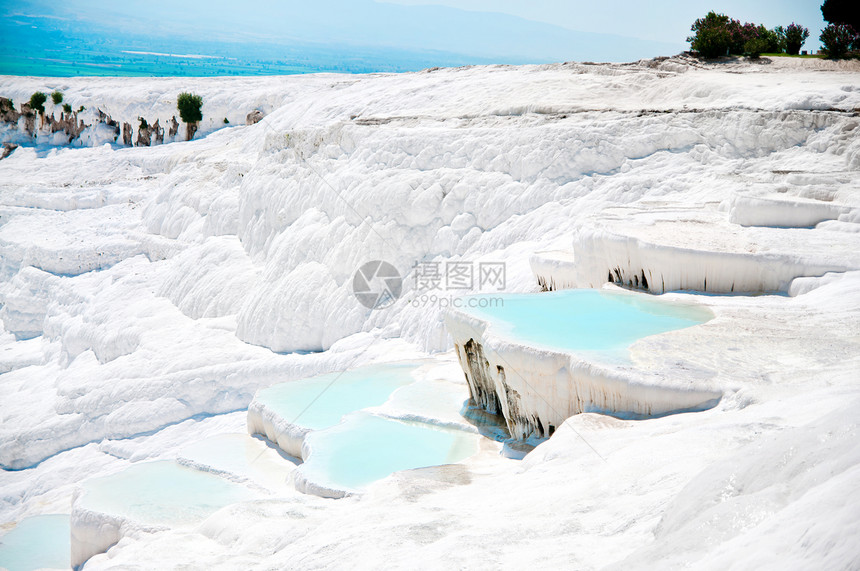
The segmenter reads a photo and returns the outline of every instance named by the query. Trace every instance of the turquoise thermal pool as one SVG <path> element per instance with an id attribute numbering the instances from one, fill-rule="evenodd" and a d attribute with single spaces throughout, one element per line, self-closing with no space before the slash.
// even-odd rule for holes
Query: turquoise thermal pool
<path id="1" fill-rule="evenodd" d="M 397 471 L 459 462 L 478 452 L 478 435 L 460 430 L 443 428 L 423 423 L 404 422 L 360 412 L 349 416 L 343 423 L 326 430 L 312 433 L 306 438 L 312 453 L 300 469 L 306 478 L 315 484 L 333 489 L 354 491 Z"/>
<path id="2" fill-rule="evenodd" d="M 315 431 L 337 425 L 344 416 L 357 410 L 383 404 L 396 389 L 414 382 L 411 372 L 420 364 L 408 362 L 370 366 L 283 383 L 258 391 L 255 398 L 287 421 Z"/>
<path id="3" fill-rule="evenodd" d="M 66 514 L 58 515 L 43 515 L 26 518 L 21 521 L 11 530 L 0 536 L 0 567 L 13 571 L 28 571 L 44 568 L 70 568 L 70 516 Z"/>
<path id="4" fill-rule="evenodd" d="M 158 461 L 136 464 L 117 474 L 86 480 L 83 485 L 84 494 L 79 503 L 86 510 L 123 517 L 141 524 L 160 526 L 190 525 L 201 521 L 224 506 L 257 497 L 255 493 L 243 486 L 214 475 L 182 466 L 170 461 Z"/>
<path id="5" fill-rule="evenodd" d="M 309 486 L 298 488 L 315 493 L 315 489 L 338 498 L 339 494 L 359 491 L 367 485 L 398 471 L 459 462 L 477 453 L 481 436 L 473 432 L 456 428 L 460 409 L 467 396 L 463 386 L 434 379 L 419 379 L 413 374 L 422 366 L 423 362 L 398 362 L 363 367 L 341 373 L 335 373 L 283 383 L 258 391 L 254 400 L 266 408 L 265 418 L 276 418 L 267 431 L 283 430 L 282 426 L 299 426 L 310 431 L 302 433 L 300 444 L 304 460 L 296 475 Z M 293 446 L 289 442 L 280 446 Z"/>
<path id="6" fill-rule="evenodd" d="M 510 340 L 551 349 L 590 352 L 614 352 L 625 349 L 636 340 L 648 336 L 701 324 L 713 318 L 713 314 L 705 307 L 668 302 L 643 294 L 582 289 L 572 289 L 537 294 L 505 294 L 470 296 L 463 299 L 463 312 L 489 322 L 492 333 Z"/>
<path id="7" fill-rule="evenodd" d="M 229 433 L 216 435 L 190 444 L 182 449 L 179 455 L 179 463 L 198 469 L 231 475 L 236 479 L 252 482 L 272 490 L 280 490 L 287 486 L 287 479 L 294 466 L 291 462 L 286 462 L 263 442 L 245 433 Z"/>

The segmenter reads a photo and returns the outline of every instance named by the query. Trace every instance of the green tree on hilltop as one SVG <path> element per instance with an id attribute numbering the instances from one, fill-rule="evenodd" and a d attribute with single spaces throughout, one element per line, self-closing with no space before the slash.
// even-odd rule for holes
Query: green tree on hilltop
<path id="1" fill-rule="evenodd" d="M 809 36 L 809 33 L 807 28 L 792 23 L 784 29 L 784 33 L 786 52 L 790 55 L 798 55 L 803 44 Z"/>
<path id="2" fill-rule="evenodd" d="M 830 24 L 823 29 L 819 38 L 822 44 L 823 50 L 829 58 L 836 59 L 844 58 L 848 56 L 852 46 L 856 49 L 860 43 L 860 36 L 851 25 L 845 24 Z"/>
<path id="3" fill-rule="evenodd" d="M 691 49 L 706 58 L 713 58 L 727 55 L 732 39 L 728 26 L 730 21 L 728 16 L 711 11 L 704 18 L 696 19 L 690 30 L 696 33 L 686 39 L 691 45 Z"/>

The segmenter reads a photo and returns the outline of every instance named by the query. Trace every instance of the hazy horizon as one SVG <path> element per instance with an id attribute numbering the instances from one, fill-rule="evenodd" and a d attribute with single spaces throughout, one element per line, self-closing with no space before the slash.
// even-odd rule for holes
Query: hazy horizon
<path id="1" fill-rule="evenodd" d="M 657 41 L 675 42 L 686 45 L 692 23 L 712 10 L 743 22 L 762 24 L 769 28 L 780 25 L 785 26 L 793 22 L 808 28 L 810 35 L 803 48 L 810 50 L 820 50 L 819 36 L 825 24 L 821 13 L 819 0 L 783 0 L 779 2 L 751 2 L 744 0 L 689 0 L 683 3 L 672 0 L 655 0 L 645 3 L 632 0 L 608 0 L 600 3 L 584 2 L 573 0 L 532 0 L 525 2 L 518 0 L 378 0 L 403 5 L 444 5 L 467 10 L 496 12 L 514 15 L 533 21 L 550 23 L 575 31 L 591 31 L 601 33 L 614 33 L 626 37 Z"/>
<path id="2" fill-rule="evenodd" d="M 254 9 L 236 9 L 234 3 L 196 0 L 180 3 L 157 0 L 147 3 L 137 0 L 117 4 L 103 0 L 88 2 L 77 0 L 56 4 L 42 0 L 24 0 L 3 18 L 0 60 L 0 73 L 23 75 L 111 75 L 175 75 L 261 74 L 272 73 L 408 71 L 426 68 L 478 64 L 517 64 L 571 61 L 629 61 L 677 53 L 686 48 L 682 41 L 659 42 L 610 34 L 576 31 L 510 14 L 470 11 L 442 5 L 412 6 L 363 0 L 327 0 L 295 10 L 290 3 L 268 0 L 256 3 Z M 158 57 L 143 52 L 158 54 L 204 54 L 223 60 L 219 62 L 187 58 L 153 63 Z"/>
<path id="3" fill-rule="evenodd" d="M 129 0 L 125 2 L 72 0 L 59 4 L 43 0 L 21 0 L 0 20 L 0 74 L 47 76 L 107 75 L 154 76 L 261 75 L 324 72 L 362 73 L 414 71 L 427 68 L 488 64 L 534 64 L 570 61 L 620 62 L 674 55 L 688 49 L 686 41 L 691 23 L 712 8 L 741 20 L 762 23 L 769 27 L 797 22 L 810 28 L 810 37 L 803 49 L 818 50 L 818 35 L 823 23 L 818 6 L 795 0 L 772 6 L 753 5 L 735 0 L 714 1 L 694 0 L 679 6 L 666 0 L 645 5 L 628 0 L 612 0 L 598 5 L 558 0 L 537 0 L 527 3 L 507 0 L 331 0 L 299 5 L 287 1 L 264 0 L 249 7 L 223 1 L 190 0 L 183 2 Z"/>

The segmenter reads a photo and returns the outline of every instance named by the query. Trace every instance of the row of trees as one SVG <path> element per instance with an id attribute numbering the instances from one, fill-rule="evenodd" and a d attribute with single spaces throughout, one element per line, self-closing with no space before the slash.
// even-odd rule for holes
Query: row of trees
<path id="1" fill-rule="evenodd" d="M 177 107 L 182 121 L 186 123 L 188 127 L 187 137 L 190 141 L 197 129 L 197 125 L 202 119 L 202 105 L 203 101 L 201 96 L 185 92 L 181 92 L 177 99 Z M 30 109 L 44 116 L 45 112 L 44 105 L 48 98 L 47 94 L 40 91 L 32 93 L 29 103 Z M 62 104 L 64 96 L 62 92 L 58 91 L 54 91 L 51 95 L 51 99 L 55 106 Z M 70 104 L 63 104 L 63 109 L 67 114 L 72 112 Z M 141 127 L 146 127 L 145 120 L 142 120 Z M 79 112 L 84 110 L 84 106 L 80 106 Z"/>
<path id="2" fill-rule="evenodd" d="M 728 55 L 748 55 L 756 58 L 762 53 L 786 53 L 790 55 L 798 55 L 802 46 L 809 36 L 808 29 L 794 23 L 785 27 L 779 26 L 770 30 L 763 26 L 732 19 L 725 15 L 711 11 L 703 18 L 697 19 L 691 27 L 694 34 L 686 39 L 691 45 L 691 49 L 703 57 L 712 58 Z M 824 18 L 830 24 L 821 32 L 820 39 L 824 51 L 830 58 L 841 58 L 850 54 L 852 50 L 860 50 L 860 13 L 854 4 L 855 0 L 825 0 L 821 7 Z"/>
<path id="3" fill-rule="evenodd" d="M 793 23 L 786 27 L 778 26 L 771 30 L 762 25 L 747 23 L 742 24 L 739 20 L 731 19 L 726 15 L 711 11 L 703 18 L 697 19 L 691 27 L 694 35 L 686 39 L 691 45 L 692 50 L 707 58 L 713 58 L 732 54 L 757 56 L 763 53 L 787 53 L 791 55 L 797 55 L 809 34 L 807 29 Z"/>

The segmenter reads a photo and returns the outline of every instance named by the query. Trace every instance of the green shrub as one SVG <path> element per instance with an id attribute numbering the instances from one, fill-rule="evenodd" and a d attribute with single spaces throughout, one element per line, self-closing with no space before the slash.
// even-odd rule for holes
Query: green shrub
<path id="1" fill-rule="evenodd" d="M 745 47 L 747 42 L 759 38 L 763 29 L 766 33 L 764 26 L 757 26 L 752 23 L 747 23 L 741 24 L 740 21 L 732 19 L 727 26 L 731 38 L 729 48 L 729 54 L 742 54 L 746 53 Z"/>
<path id="2" fill-rule="evenodd" d="M 85 106 L 81 105 L 78 110 L 77 112 L 79 113 L 85 110 Z"/>
<path id="3" fill-rule="evenodd" d="M 744 46 L 744 50 L 745 54 L 755 59 L 759 58 L 761 53 L 769 51 L 769 44 L 766 38 L 759 37 L 747 41 Z"/>
<path id="4" fill-rule="evenodd" d="M 29 103 L 31 109 L 40 113 L 44 114 L 45 111 L 44 104 L 47 100 L 47 96 L 45 93 L 37 91 L 31 95 Z"/>
<path id="5" fill-rule="evenodd" d="M 809 35 L 808 29 L 793 23 L 785 28 L 784 32 L 786 51 L 789 55 L 798 55 L 803 44 Z"/>
<path id="6" fill-rule="evenodd" d="M 63 110 L 66 114 L 70 114 L 72 113 L 72 109 L 70 105 L 68 103 L 64 103 L 63 106 Z"/>
<path id="7" fill-rule="evenodd" d="M 224 124 L 229 124 L 229 120 L 225 117 L 223 121 Z"/>
<path id="8" fill-rule="evenodd" d="M 139 125 L 139 129 L 144 130 L 142 129 L 147 129 L 149 125 L 148 124 L 144 117 L 139 117 L 140 124 Z"/>
<path id="9" fill-rule="evenodd" d="M 852 26 L 845 24 L 830 24 L 825 27 L 820 36 L 820 40 L 824 50 L 829 58 L 839 59 L 846 57 L 853 44 L 856 48 L 860 43 L 860 38 Z"/>
<path id="10" fill-rule="evenodd" d="M 780 26 L 770 30 L 761 25 L 758 30 L 759 32 L 758 37 L 763 39 L 767 42 L 767 46 L 762 53 L 779 53 L 784 52 L 785 48 L 781 34 L 782 27 Z"/>
<path id="11" fill-rule="evenodd" d="M 179 94 L 177 101 L 177 105 L 182 121 L 188 124 L 196 123 L 203 119 L 201 110 L 203 101 L 201 96 L 184 92 Z"/>
<path id="12" fill-rule="evenodd" d="M 52 101 L 55 105 L 59 105 L 63 100 L 63 96 L 62 92 L 58 91 L 54 91 L 51 95 Z"/>
<path id="13" fill-rule="evenodd" d="M 731 33 L 728 27 L 730 22 L 728 16 L 711 11 L 703 18 L 697 19 L 690 29 L 696 34 L 687 38 L 692 50 L 698 53 L 701 57 L 712 58 L 727 55 L 732 41 Z"/>
<path id="14" fill-rule="evenodd" d="M 780 53 L 785 52 L 786 48 L 785 41 L 785 30 L 783 26 L 777 26 L 772 30 L 776 35 L 779 48 L 776 53 Z"/>

